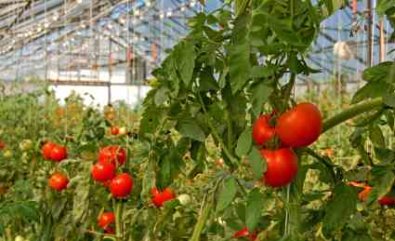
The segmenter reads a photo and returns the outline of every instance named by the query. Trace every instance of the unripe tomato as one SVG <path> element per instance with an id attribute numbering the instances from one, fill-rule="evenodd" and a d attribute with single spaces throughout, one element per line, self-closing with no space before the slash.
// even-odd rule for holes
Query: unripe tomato
<path id="1" fill-rule="evenodd" d="M 275 127 L 272 127 L 270 124 L 271 115 L 266 114 L 268 115 L 262 115 L 258 117 L 253 126 L 252 134 L 254 140 L 257 145 L 262 145 L 275 136 Z"/>
<path id="2" fill-rule="evenodd" d="M 247 227 L 244 227 L 244 228 L 234 233 L 233 238 L 247 238 L 251 241 L 252 241 L 256 240 L 257 236 L 256 232 L 255 232 L 251 234 L 250 233 Z"/>
<path id="3" fill-rule="evenodd" d="M 116 198 L 126 198 L 131 193 L 133 186 L 133 181 L 132 177 L 128 174 L 126 173 L 122 173 L 113 178 L 110 183 L 110 193 L 111 191 L 113 197 Z"/>
<path id="4" fill-rule="evenodd" d="M 51 154 L 52 150 L 55 146 L 56 144 L 52 142 L 48 141 L 50 142 L 46 142 L 43 146 L 42 145 L 41 152 L 45 160 L 50 160 L 51 158 Z"/>
<path id="5" fill-rule="evenodd" d="M 322 129 L 322 118 L 321 114 L 319 110 L 314 104 L 308 103 L 300 103 L 293 108 L 287 111 L 280 116 L 277 121 L 276 128 L 276 132 L 282 142 L 286 145 L 290 147 L 304 147 L 310 145 L 318 139 Z"/>
<path id="6" fill-rule="evenodd" d="M 49 186 L 53 189 L 59 191 L 61 191 L 66 188 L 69 182 L 69 179 L 64 174 L 60 173 L 55 173 L 50 177 L 49 182 Z"/>
<path id="7" fill-rule="evenodd" d="M 190 203 L 191 199 L 191 197 L 187 194 L 180 194 L 182 195 L 178 195 L 177 198 L 179 201 L 181 205 L 186 205 Z"/>
<path id="8" fill-rule="evenodd" d="M 91 174 L 94 180 L 100 182 L 104 182 L 110 180 L 115 177 L 116 173 L 116 167 L 111 163 L 103 162 L 99 162 L 94 165 L 93 166 L 91 170 Z"/>
<path id="9" fill-rule="evenodd" d="M 52 149 L 50 155 L 50 159 L 56 162 L 59 162 L 67 158 L 67 151 L 66 147 L 59 145 L 55 145 Z"/>
<path id="10" fill-rule="evenodd" d="M 267 169 L 264 175 L 263 180 L 266 185 L 273 187 L 280 187 L 285 186 L 292 182 L 297 174 L 298 168 L 298 160 L 296 155 L 291 148 L 281 148 L 276 150 L 270 150 L 262 149 L 261 152 L 262 157 L 266 160 L 267 164 Z"/>
<path id="11" fill-rule="evenodd" d="M 115 216 L 113 212 L 103 212 L 98 218 L 98 226 L 105 230 L 110 227 L 110 225 L 114 224 L 115 222 Z"/>
<path id="12" fill-rule="evenodd" d="M 21 141 L 19 145 L 19 148 L 23 151 L 27 151 L 31 149 L 32 149 L 33 145 L 33 142 L 29 139 L 25 139 Z"/>
<path id="13" fill-rule="evenodd" d="M 122 147 L 118 146 L 107 146 L 100 149 L 99 154 L 98 161 L 101 162 L 109 162 L 117 166 L 119 166 L 125 163 L 126 159 L 126 152 Z"/>
<path id="14" fill-rule="evenodd" d="M 119 130 L 119 135 L 124 135 L 128 132 L 127 131 L 126 127 L 120 127 Z"/>
<path id="15" fill-rule="evenodd" d="M 112 126 L 110 129 L 111 134 L 114 135 L 118 135 L 119 133 L 119 128 L 116 126 Z"/>

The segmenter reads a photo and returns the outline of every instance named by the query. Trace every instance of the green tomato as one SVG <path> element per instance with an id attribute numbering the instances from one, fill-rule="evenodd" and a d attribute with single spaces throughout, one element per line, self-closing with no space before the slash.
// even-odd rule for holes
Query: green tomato
<path id="1" fill-rule="evenodd" d="M 32 149 L 33 145 L 33 144 L 32 140 L 28 139 L 25 139 L 21 141 L 19 145 L 19 148 L 23 151 L 27 151 Z"/>

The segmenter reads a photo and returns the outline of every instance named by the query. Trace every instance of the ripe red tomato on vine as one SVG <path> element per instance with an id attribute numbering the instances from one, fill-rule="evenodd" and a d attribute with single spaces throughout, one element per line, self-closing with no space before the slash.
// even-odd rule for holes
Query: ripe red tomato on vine
<path id="1" fill-rule="evenodd" d="M 98 218 L 98 226 L 105 230 L 112 227 L 110 226 L 113 225 L 115 222 L 115 216 L 113 212 L 103 212 Z"/>
<path id="2" fill-rule="evenodd" d="M 263 180 L 266 185 L 273 187 L 282 187 L 287 185 L 293 181 L 297 174 L 298 170 L 298 159 L 296 155 L 291 148 L 281 148 L 276 150 L 262 149 L 261 152 L 262 157 L 266 160 L 267 165 L 267 169 L 263 176 Z"/>
<path id="3" fill-rule="evenodd" d="M 6 145 L 4 141 L 0 140 L 0 150 L 3 150 L 4 149 Z"/>
<path id="4" fill-rule="evenodd" d="M 67 186 L 69 182 L 69 180 L 67 176 L 61 173 L 53 173 L 49 179 L 48 183 L 50 187 L 51 188 L 57 191 L 61 191 L 68 187 Z"/>
<path id="5" fill-rule="evenodd" d="M 256 232 L 250 233 L 247 227 L 244 227 L 244 228 L 234 233 L 233 238 L 247 238 L 251 241 L 255 241 L 257 238 L 257 234 Z"/>
<path id="6" fill-rule="evenodd" d="M 91 172 L 92 178 L 96 181 L 100 182 L 104 182 L 108 181 L 112 179 L 116 176 L 116 168 L 112 163 L 108 162 L 99 162 L 92 166 Z"/>
<path id="7" fill-rule="evenodd" d="M 120 128 L 116 126 L 112 126 L 110 129 L 111 134 L 114 135 L 118 135 L 120 131 L 119 129 Z"/>
<path id="8" fill-rule="evenodd" d="M 264 115 L 262 115 L 257 118 L 253 125 L 252 135 L 254 140 L 257 145 L 264 145 L 264 144 L 275 136 L 275 127 L 270 124 L 270 120 L 272 116 L 268 114 Z"/>
<path id="9" fill-rule="evenodd" d="M 50 141 L 48 141 L 42 146 L 41 151 L 42 154 L 45 160 L 51 160 L 57 162 L 59 162 L 67 158 L 67 149 L 65 146 L 59 145 Z"/>
<path id="10" fill-rule="evenodd" d="M 175 198 L 175 194 L 173 190 L 169 188 L 166 188 L 162 191 L 160 191 L 156 188 L 152 188 L 151 190 L 152 198 L 151 200 L 153 204 L 157 207 L 161 207 L 166 202 L 174 199 Z"/>
<path id="11" fill-rule="evenodd" d="M 126 151 L 120 146 L 113 145 L 111 146 L 107 146 L 100 149 L 99 154 L 98 161 L 101 162 L 109 162 L 113 164 L 114 165 L 119 166 L 124 164 L 126 160 Z"/>
<path id="12" fill-rule="evenodd" d="M 109 186 L 110 190 L 111 193 L 114 198 L 125 198 L 129 196 L 132 190 L 133 186 L 133 181 L 132 177 L 128 174 L 127 173 L 123 173 L 118 175 L 112 179 Z"/>
<path id="13" fill-rule="evenodd" d="M 314 104 L 310 103 L 300 103 L 296 105 L 296 106 L 280 115 L 277 121 L 276 126 L 276 132 L 281 142 L 290 147 L 304 147 L 309 145 L 316 141 L 319 137 L 321 133 L 322 127 L 322 118 L 321 114 L 319 110 Z"/>

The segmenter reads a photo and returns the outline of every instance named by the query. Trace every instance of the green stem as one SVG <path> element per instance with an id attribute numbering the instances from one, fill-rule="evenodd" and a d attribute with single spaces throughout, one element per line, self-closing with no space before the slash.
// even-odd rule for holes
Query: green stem
<path id="1" fill-rule="evenodd" d="M 209 199 L 208 201 L 208 195 L 206 195 L 203 201 L 201 209 L 199 214 L 199 218 L 195 226 L 192 236 L 189 240 L 190 241 L 199 241 L 200 239 L 201 234 L 208 218 L 211 210 L 212 208 L 212 201 L 211 203 Z"/>
<path id="2" fill-rule="evenodd" d="M 218 133 L 211 120 L 211 116 L 209 115 L 204 103 L 200 95 L 201 94 L 197 94 L 198 99 L 202 107 L 204 113 L 206 114 L 207 118 L 206 117 L 207 123 L 208 125 L 214 138 L 220 145 L 225 154 L 231 162 L 233 165 L 237 166 L 238 160 L 237 162 L 237 158 L 235 158 L 231 152 L 227 147 Z"/>
<path id="3" fill-rule="evenodd" d="M 323 126 L 322 133 L 326 132 L 328 130 L 344 122 L 349 119 L 361 114 L 372 110 L 383 106 L 383 101 L 381 97 L 369 100 L 353 105 L 347 109 L 344 110 L 338 114 L 324 121 Z"/>
<path id="4" fill-rule="evenodd" d="M 122 225 L 122 202 L 118 201 L 117 201 L 115 205 L 115 218 L 116 238 L 119 241 L 123 240 L 122 239 L 123 234 Z"/>

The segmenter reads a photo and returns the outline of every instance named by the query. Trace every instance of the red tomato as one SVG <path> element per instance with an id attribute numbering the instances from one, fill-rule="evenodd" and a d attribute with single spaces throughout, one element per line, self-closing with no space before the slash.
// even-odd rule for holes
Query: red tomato
<path id="1" fill-rule="evenodd" d="M 268 115 L 262 115 L 258 117 L 253 126 L 253 130 L 252 132 L 253 138 L 256 144 L 258 145 L 262 145 L 275 136 L 275 127 L 271 126 L 270 123 L 271 115 L 266 114 Z"/>
<path id="2" fill-rule="evenodd" d="M 237 238 L 248 237 L 249 240 L 252 241 L 256 240 L 257 236 L 256 232 L 255 232 L 251 234 L 249 233 L 251 232 L 249 232 L 247 227 L 244 228 L 240 230 L 235 233 L 234 232 L 233 238 Z"/>
<path id="3" fill-rule="evenodd" d="M 106 229 L 111 227 L 109 226 L 115 223 L 115 216 L 113 212 L 103 212 L 98 218 L 98 226 L 106 230 Z"/>
<path id="4" fill-rule="evenodd" d="M 395 198 L 393 197 L 387 196 L 383 196 L 385 197 L 380 198 L 378 201 L 380 205 L 385 206 L 391 206 L 395 205 Z"/>
<path id="5" fill-rule="evenodd" d="M 0 150 L 4 149 L 6 145 L 5 144 L 4 142 L 0 140 Z"/>
<path id="6" fill-rule="evenodd" d="M 56 162 L 59 162 L 67 158 L 67 151 L 66 147 L 59 145 L 54 145 L 52 149 L 50 155 L 50 159 Z"/>
<path id="7" fill-rule="evenodd" d="M 42 156 L 43 154 L 44 159 L 49 160 L 51 159 L 51 154 L 52 150 L 55 146 L 56 144 L 52 142 L 47 142 L 42 146 L 41 150 Z"/>
<path id="8" fill-rule="evenodd" d="M 110 234 L 115 234 L 115 232 L 114 228 L 110 226 L 111 227 L 108 227 L 104 229 L 105 233 Z"/>
<path id="9" fill-rule="evenodd" d="M 112 135 L 118 135 L 119 133 L 119 128 L 116 126 L 112 126 L 110 129 Z"/>
<path id="10" fill-rule="evenodd" d="M 293 181 L 293 180 L 297 174 L 298 168 L 298 160 L 296 155 L 291 148 L 281 148 L 276 150 L 270 150 L 262 149 L 261 152 L 262 157 L 264 157 L 267 163 L 267 169 L 264 175 L 263 179 L 265 184 L 272 187 L 280 187 L 285 186 Z"/>
<path id="11" fill-rule="evenodd" d="M 125 198 L 131 193 L 133 186 L 133 181 L 132 177 L 128 174 L 127 173 L 123 173 L 118 175 L 110 181 L 110 193 L 111 191 L 113 197 L 116 198 Z"/>
<path id="12" fill-rule="evenodd" d="M 276 132 L 282 142 L 286 145 L 292 147 L 304 147 L 310 145 L 318 139 L 322 129 L 322 117 L 320 112 L 318 108 L 314 105 L 310 103 L 300 103 L 290 110 L 284 113 L 278 118 L 276 126 Z"/>
<path id="13" fill-rule="evenodd" d="M 69 184 L 69 179 L 64 174 L 60 173 L 54 173 L 49 179 L 49 186 L 53 189 L 58 191 L 62 191 L 63 189 L 67 188 L 68 182 Z"/>
<path id="14" fill-rule="evenodd" d="M 101 162 L 110 162 L 115 165 L 121 165 L 125 163 L 126 159 L 126 152 L 122 147 L 118 146 L 108 146 L 100 149 L 98 161 Z"/>
<path id="15" fill-rule="evenodd" d="M 153 204 L 157 207 L 161 207 L 166 202 L 174 199 L 175 197 L 175 195 L 172 189 L 168 188 L 167 188 L 161 192 L 160 192 L 155 188 L 154 187 L 151 191 L 152 195 L 153 195 L 152 200 Z"/>
<path id="16" fill-rule="evenodd" d="M 111 163 L 101 162 L 99 162 L 94 165 L 93 166 L 91 170 L 91 174 L 94 180 L 100 182 L 105 182 L 115 177 L 116 173 L 116 167 Z"/>
<path id="17" fill-rule="evenodd" d="M 154 187 L 149 191 L 151 191 L 151 195 L 154 196 L 158 195 L 160 192 L 156 187 Z"/>

